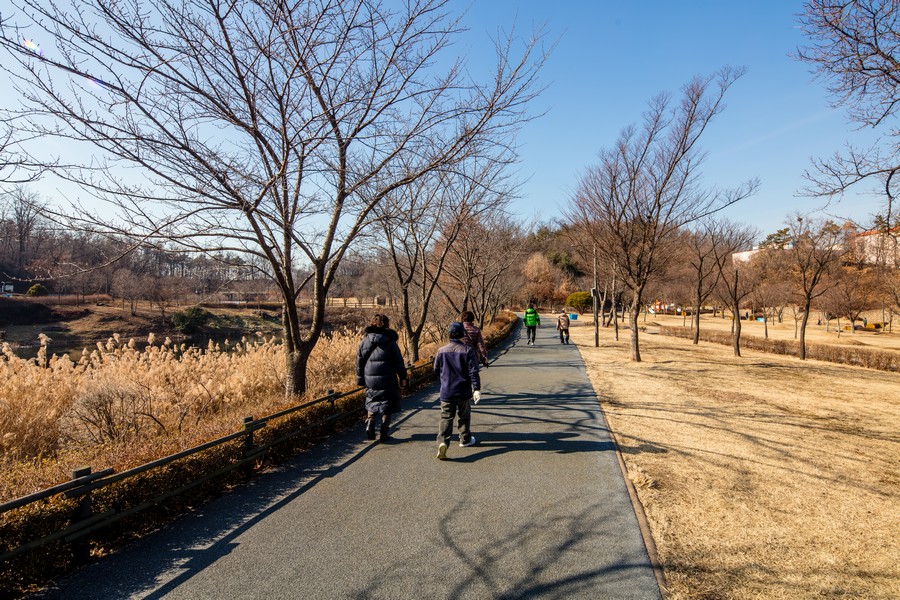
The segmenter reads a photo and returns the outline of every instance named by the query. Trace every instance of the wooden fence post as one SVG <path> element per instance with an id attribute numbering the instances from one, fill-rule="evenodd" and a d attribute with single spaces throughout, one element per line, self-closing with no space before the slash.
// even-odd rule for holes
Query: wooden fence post
<path id="1" fill-rule="evenodd" d="M 244 437 L 244 443 L 243 452 L 244 456 L 248 455 L 254 448 L 254 436 L 252 428 Z M 242 430 L 247 431 L 248 429 L 248 425 L 254 421 L 253 416 L 244 416 L 242 424 Z"/>
<path id="2" fill-rule="evenodd" d="M 330 412 L 329 417 L 336 415 L 335 404 L 336 399 L 334 390 L 328 389 L 330 390 L 326 390 L 326 395 L 328 398 L 330 408 Z M 328 420 L 327 431 L 332 434 L 335 430 L 335 419 Z"/>
<path id="3" fill-rule="evenodd" d="M 244 441 L 242 454 L 242 458 L 247 458 L 253 450 L 255 446 L 254 435 L 254 430 L 248 426 L 254 421 L 254 416 L 244 416 L 242 423 L 242 430 L 247 431 L 246 435 L 244 437 Z M 251 477 L 253 468 L 252 462 L 248 462 L 242 470 L 247 477 Z"/>
<path id="4" fill-rule="evenodd" d="M 72 514 L 71 521 L 73 525 L 79 522 L 86 520 L 92 516 L 92 508 L 91 493 L 89 492 L 82 495 Z M 73 561 L 77 564 L 84 564 L 90 559 L 90 543 L 88 537 L 83 537 L 76 541 L 72 542 L 72 547 Z M 76 479 L 90 475 L 92 471 L 92 467 L 82 467 L 72 471 L 72 479 Z"/>

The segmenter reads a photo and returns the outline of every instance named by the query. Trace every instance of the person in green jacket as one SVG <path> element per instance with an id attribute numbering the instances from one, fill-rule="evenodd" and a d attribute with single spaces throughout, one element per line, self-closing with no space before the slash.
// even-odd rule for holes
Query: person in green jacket
<path id="1" fill-rule="evenodd" d="M 536 328 L 541 324 L 539 315 L 532 302 L 525 311 L 524 314 L 524 322 L 526 327 L 528 340 L 527 345 L 534 345 L 536 336 Z"/>

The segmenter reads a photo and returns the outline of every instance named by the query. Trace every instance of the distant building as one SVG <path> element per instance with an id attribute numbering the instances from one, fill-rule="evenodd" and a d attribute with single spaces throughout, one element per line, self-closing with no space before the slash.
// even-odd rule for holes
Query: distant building
<path id="1" fill-rule="evenodd" d="M 731 255 L 733 263 L 747 263 L 758 253 L 765 250 L 776 250 L 774 249 L 787 250 L 791 249 L 794 247 L 789 243 L 782 247 L 767 247 L 755 246 L 750 250 L 734 253 Z"/>
<path id="2" fill-rule="evenodd" d="M 745 263 L 750 261 L 761 249 L 757 246 L 752 249 L 747 251 L 737 252 L 732 254 L 732 259 L 733 263 Z"/>
<path id="3" fill-rule="evenodd" d="M 884 265 L 900 269 L 900 226 L 889 230 L 878 229 L 870 230 L 854 234 L 848 238 L 849 249 L 853 254 L 855 259 L 865 264 Z"/>
<path id="4" fill-rule="evenodd" d="M 847 235 L 845 239 L 846 249 L 850 254 L 846 261 L 872 265 L 886 265 L 900 269 L 900 226 L 887 231 L 880 229 L 875 229 Z M 759 252 L 768 249 L 776 249 L 756 246 L 750 250 L 733 253 L 732 257 L 733 263 L 747 263 Z M 788 243 L 781 249 L 786 250 L 792 249 L 792 244 Z"/>

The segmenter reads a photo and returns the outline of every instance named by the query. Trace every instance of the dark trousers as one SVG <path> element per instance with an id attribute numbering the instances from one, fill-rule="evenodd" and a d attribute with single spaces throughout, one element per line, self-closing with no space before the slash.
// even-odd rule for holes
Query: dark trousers
<path id="1" fill-rule="evenodd" d="M 567 329 L 560 329 L 559 331 L 560 339 L 561 343 L 565 343 L 568 344 L 569 338 L 569 330 Z"/>
<path id="2" fill-rule="evenodd" d="M 443 443 L 450 444 L 453 428 L 453 419 L 458 416 L 458 422 L 457 426 L 459 433 L 461 443 L 468 443 L 471 437 L 470 424 L 471 412 L 470 399 L 460 400 L 444 400 L 442 399 L 440 403 L 441 413 L 439 429 L 437 438 L 438 444 Z"/>
<path id="3" fill-rule="evenodd" d="M 526 326 L 527 334 L 528 341 L 534 342 L 535 341 L 536 333 L 536 326 Z"/>

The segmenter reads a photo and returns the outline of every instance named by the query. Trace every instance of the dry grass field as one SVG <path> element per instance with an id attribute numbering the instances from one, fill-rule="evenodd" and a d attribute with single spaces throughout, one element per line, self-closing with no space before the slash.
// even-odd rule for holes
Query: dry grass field
<path id="1" fill-rule="evenodd" d="M 894 333 L 867 331 L 851 331 L 837 328 L 837 320 L 832 320 L 830 325 L 820 324 L 813 318 L 807 327 L 806 338 L 808 343 L 819 343 L 854 346 L 866 346 L 879 349 L 888 349 L 900 351 L 900 327 L 894 328 Z M 773 339 L 794 340 L 795 328 L 794 321 L 790 316 L 786 316 L 783 322 L 768 321 L 768 336 Z M 645 326 L 652 331 L 655 324 L 676 327 L 680 327 L 686 322 L 690 329 L 690 319 L 672 315 L 649 315 L 646 321 L 641 317 L 638 325 Z M 701 330 L 731 331 L 731 318 L 713 317 L 709 315 L 701 315 Z M 764 337 L 764 323 L 756 321 L 742 321 L 742 335 Z M 842 319 L 841 327 L 848 325 L 848 321 Z M 876 321 L 873 315 L 872 322 Z"/>
<path id="2" fill-rule="evenodd" d="M 642 336 L 642 363 L 630 362 L 627 329 L 616 343 L 610 330 L 601 330 L 600 348 L 594 348 L 592 324 L 581 321 L 572 331 L 610 424 L 620 444 L 629 473 L 647 514 L 672 599 L 777 598 L 900 598 L 900 374 L 747 351 L 742 359 L 733 357 L 730 347 L 648 334 Z"/>

